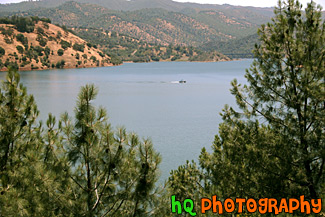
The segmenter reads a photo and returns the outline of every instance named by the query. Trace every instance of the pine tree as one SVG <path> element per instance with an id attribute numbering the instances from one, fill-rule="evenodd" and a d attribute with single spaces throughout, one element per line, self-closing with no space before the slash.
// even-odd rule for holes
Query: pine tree
<path id="1" fill-rule="evenodd" d="M 264 121 L 263 125 L 259 124 L 261 128 L 268 127 L 275 139 L 271 140 L 261 148 L 261 152 L 268 153 L 260 167 L 265 166 L 265 172 L 273 172 L 273 177 L 285 184 L 284 188 L 289 187 L 290 194 L 295 194 L 296 189 L 300 189 L 311 198 L 317 198 L 321 192 L 321 185 L 324 181 L 325 146 L 324 139 L 324 111 L 325 107 L 324 100 L 325 92 L 324 85 L 325 61 L 324 57 L 325 51 L 325 25 L 322 19 L 321 7 L 312 2 L 307 6 L 305 13 L 301 10 L 302 6 L 298 1 L 289 0 L 282 4 L 280 0 L 272 23 L 262 27 L 259 32 L 261 43 L 255 50 L 256 59 L 246 74 L 249 85 L 242 88 L 234 80 L 232 92 L 235 96 L 239 106 L 244 112 L 244 117 L 253 121 L 257 120 Z"/>
<path id="2" fill-rule="evenodd" d="M 107 122 L 106 111 L 102 108 L 96 109 L 91 103 L 95 98 L 97 94 L 97 89 L 92 85 L 87 85 L 81 89 L 75 111 L 75 122 L 66 114 L 63 115 L 61 122 L 63 132 L 64 146 L 67 154 L 71 169 L 71 177 L 73 184 L 71 188 L 76 202 L 74 211 L 74 215 L 87 216 L 146 216 L 146 214 L 151 208 L 150 203 L 155 197 L 155 185 L 157 178 L 158 165 L 160 161 L 159 155 L 153 150 L 151 142 L 146 140 L 142 143 L 135 134 L 128 134 L 125 129 L 121 128 L 114 132 L 111 127 Z"/>
<path id="3" fill-rule="evenodd" d="M 250 69 L 246 71 L 247 85 L 239 85 L 235 79 L 232 83 L 232 93 L 236 98 L 238 106 L 241 111 L 237 111 L 233 108 L 226 106 L 222 114 L 223 122 L 219 127 L 219 133 L 215 139 L 211 154 L 203 149 L 199 159 L 201 170 L 193 170 L 193 166 L 188 165 L 173 172 L 169 182 L 171 191 L 176 191 L 180 188 L 189 189 L 193 186 L 202 186 L 197 188 L 200 195 L 208 194 L 212 195 L 217 194 L 220 198 L 233 197 L 270 197 L 277 198 L 297 197 L 304 194 L 309 198 L 324 198 L 325 172 L 324 114 L 325 106 L 324 101 L 325 91 L 324 87 L 325 59 L 325 25 L 322 19 L 321 8 L 312 1 L 303 12 L 302 7 L 298 1 L 288 0 L 283 2 L 279 0 L 279 4 L 275 11 L 275 16 L 269 24 L 261 26 L 259 33 L 261 44 L 255 46 L 255 58 Z M 196 181 L 189 184 L 179 182 L 185 169 L 197 176 Z"/>
<path id="4" fill-rule="evenodd" d="M 0 205 L 0 212 L 1 216 L 61 216 L 65 211 L 65 217 L 68 212 L 64 207 L 68 207 L 66 201 L 63 201 L 65 193 L 62 193 L 64 184 L 60 181 L 63 177 L 60 169 L 54 172 L 52 162 L 50 166 L 46 166 L 45 162 L 49 162 L 49 157 L 45 155 L 46 140 L 43 140 L 43 130 L 42 125 L 35 122 L 38 115 L 37 107 L 32 96 L 27 94 L 26 88 L 20 82 L 20 76 L 15 70 L 9 69 L 6 79 L 2 85 L 0 96 L 0 181 L 0 190 L 1 194 Z M 60 165 L 60 160 L 56 162 Z"/>

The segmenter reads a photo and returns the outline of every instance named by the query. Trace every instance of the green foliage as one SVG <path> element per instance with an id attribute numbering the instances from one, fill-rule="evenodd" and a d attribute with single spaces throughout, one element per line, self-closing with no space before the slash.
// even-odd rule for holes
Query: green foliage
<path id="1" fill-rule="evenodd" d="M 114 65 L 119 65 L 123 63 L 122 60 L 115 55 L 111 55 L 111 59 L 110 62 Z"/>
<path id="2" fill-rule="evenodd" d="M 21 46 L 20 45 L 16 46 L 17 51 L 21 54 L 23 54 L 24 50 L 25 49 Z"/>
<path id="3" fill-rule="evenodd" d="M 232 83 L 231 93 L 235 96 L 240 112 L 226 105 L 222 114 L 223 122 L 219 127 L 219 133 L 215 138 L 211 154 L 203 148 L 199 160 L 200 166 L 198 170 L 195 163 L 188 164 L 172 172 L 169 182 L 170 192 L 176 192 L 180 198 L 189 197 L 198 198 L 217 194 L 219 198 L 236 197 L 248 197 L 259 198 L 263 197 L 282 198 L 298 197 L 305 194 L 307 198 L 324 198 L 325 173 L 324 142 L 324 87 L 325 59 L 323 58 L 325 41 L 324 29 L 325 25 L 321 17 L 321 7 L 316 7 L 314 2 L 310 3 L 303 13 L 299 2 L 288 0 L 279 4 L 275 11 L 275 17 L 272 22 L 262 26 L 259 31 L 260 45 L 256 45 L 255 58 L 251 68 L 246 71 L 247 85 L 239 85 L 235 79 Z"/>
<path id="4" fill-rule="evenodd" d="M 5 49 L 4 48 L 0 46 L 0 56 L 6 55 L 5 54 Z"/>
<path id="5" fill-rule="evenodd" d="M 18 41 L 20 42 L 24 45 L 28 44 L 28 38 L 23 35 L 23 34 L 20 33 L 16 35 L 17 42 Z"/>
<path id="6" fill-rule="evenodd" d="M 30 18 L 34 21 L 32 22 L 38 23 L 40 21 L 47 23 L 51 23 L 51 20 L 48 18 L 41 18 L 37 16 L 31 16 Z"/>
<path id="7" fill-rule="evenodd" d="M 15 69 L 13 70 L 18 70 L 19 66 L 17 62 L 15 61 L 10 61 L 7 59 L 4 64 L 5 67 Z"/>
<path id="8" fill-rule="evenodd" d="M 68 42 L 64 40 L 61 40 L 60 44 L 61 44 L 62 49 L 66 50 L 67 48 L 71 47 L 71 43 Z"/>
<path id="9" fill-rule="evenodd" d="M 55 117 L 50 114 L 44 128 L 42 124 L 37 124 L 38 111 L 33 97 L 27 94 L 26 89 L 20 83 L 19 74 L 10 68 L 5 82 L 4 80 L 0 93 L 0 157 L 0 169 L 1 215 L 8 216 L 101 216 L 105 215 L 114 216 L 150 216 L 155 205 L 159 202 L 155 185 L 158 175 L 158 168 L 161 158 L 154 150 L 149 140 L 140 140 L 137 135 L 127 133 L 124 128 L 113 130 L 107 122 L 106 111 L 102 108 L 96 109 L 91 102 L 95 99 L 97 92 L 93 85 L 87 85 L 81 89 L 76 108 L 74 122 L 66 113 L 57 124 Z"/>
<path id="10" fill-rule="evenodd" d="M 5 43 L 9 44 L 13 44 L 13 40 L 10 38 L 6 38 L 8 37 L 4 38 Z"/>
<path id="11" fill-rule="evenodd" d="M 242 38 L 225 42 L 217 42 L 219 41 L 210 42 L 206 43 L 201 46 L 202 49 L 208 51 L 212 51 L 216 50 L 232 58 L 254 58 L 253 49 L 255 45 L 255 44 L 259 44 L 258 35 L 254 34 L 249 36 Z"/>
<path id="12" fill-rule="evenodd" d="M 15 26 L 19 32 L 27 32 L 29 33 L 34 31 L 34 28 L 35 24 L 32 19 L 28 17 L 23 17 L 13 16 L 9 18 L 0 18 L 0 24 L 11 24 Z"/>
<path id="13" fill-rule="evenodd" d="M 74 215 L 100 216 L 106 213 L 110 216 L 129 216 L 147 212 L 150 207 L 150 202 L 154 192 L 154 184 L 157 178 L 157 166 L 160 161 L 160 157 L 153 151 L 151 142 L 146 140 L 141 142 L 137 136 L 133 134 L 127 134 L 125 129 L 118 129 L 115 133 L 107 122 L 106 112 L 103 108 L 95 109 L 90 102 L 95 99 L 97 92 L 93 85 L 87 85 L 82 88 L 78 99 L 75 116 L 76 120 L 74 124 L 66 114 L 62 118 L 62 123 L 64 135 L 66 142 L 67 153 L 72 166 L 76 168 L 72 173 L 72 179 L 75 183 L 73 187 L 74 188 L 79 209 L 76 209 Z M 118 209 L 113 208 L 116 204 L 120 204 Z"/>
<path id="14" fill-rule="evenodd" d="M 89 42 L 87 42 L 87 46 L 90 48 L 92 48 L 93 45 Z"/>
<path id="15" fill-rule="evenodd" d="M 37 27 L 37 33 L 43 35 L 45 31 L 44 30 L 43 28 L 39 27 Z"/>
<path id="16" fill-rule="evenodd" d="M 73 45 L 73 49 L 77 51 L 84 52 L 84 48 L 85 48 L 84 44 L 80 44 L 76 43 Z"/>
<path id="17" fill-rule="evenodd" d="M 37 214 L 39 216 L 61 216 L 61 212 L 65 210 L 64 206 L 68 206 L 64 196 L 59 193 L 65 190 L 58 182 L 62 181 L 60 170 L 63 171 L 64 168 L 57 166 L 56 172 L 52 166 L 58 165 L 54 163 L 48 166 L 49 158 L 44 157 L 46 146 L 53 143 L 47 143 L 47 139 L 42 139 L 42 130 L 40 125 L 36 124 L 36 120 L 38 113 L 36 105 L 34 101 L 33 96 L 27 95 L 26 89 L 20 83 L 19 74 L 10 68 L 6 80 L 2 84 L 0 96 L 1 101 L 0 106 L 0 120 L 1 122 L 0 135 L 1 144 L 0 149 L 0 184 L 1 198 L 0 203 L 2 216 L 28 216 Z M 53 131 L 49 129 L 46 135 L 51 135 Z M 60 196 L 60 200 L 56 199 Z"/>
<path id="18" fill-rule="evenodd" d="M 41 47 L 42 45 L 42 47 L 46 46 L 47 42 L 47 39 L 45 38 L 40 34 L 39 33 L 36 39 L 39 43 Z"/>
<path id="19" fill-rule="evenodd" d="M 48 47 L 47 46 L 44 50 L 45 55 L 48 57 L 50 54 L 51 53 L 51 49 Z"/>
<path id="20" fill-rule="evenodd" d="M 65 60 L 60 60 L 62 61 L 58 61 L 55 66 L 55 67 L 60 69 L 64 68 L 65 62 Z"/>
<path id="21" fill-rule="evenodd" d="M 43 23 L 43 26 L 45 29 L 49 29 L 49 27 L 48 23 Z"/>
<path id="22" fill-rule="evenodd" d="M 35 52 L 36 56 L 43 56 L 43 53 L 44 49 L 43 48 L 39 46 L 36 46 L 31 49 L 36 52 L 36 54 Z"/>
<path id="23" fill-rule="evenodd" d="M 96 60 L 98 59 L 94 56 L 91 56 L 90 59 L 91 60 L 94 62 L 98 61 Z"/>
<path id="24" fill-rule="evenodd" d="M 61 31 L 58 31 L 57 33 L 57 37 L 56 35 L 57 39 L 59 39 L 63 36 L 62 35 Z"/>
<path id="25" fill-rule="evenodd" d="M 1 29 L 1 34 L 3 34 L 5 36 L 12 37 L 13 36 L 13 32 L 14 32 L 12 28 L 10 28 L 10 27 L 6 29 L 4 28 Z"/>
<path id="26" fill-rule="evenodd" d="M 64 54 L 64 50 L 60 49 L 58 49 L 57 53 L 60 57 L 61 56 Z"/>

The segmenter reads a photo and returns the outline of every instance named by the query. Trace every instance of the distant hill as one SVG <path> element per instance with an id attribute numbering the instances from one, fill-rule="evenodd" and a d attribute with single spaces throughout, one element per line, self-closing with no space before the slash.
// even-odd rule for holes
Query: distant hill
<path id="1" fill-rule="evenodd" d="M 76 2 L 83 3 L 89 3 L 98 5 L 106 8 L 111 10 L 124 11 L 131 11 L 152 8 L 159 8 L 164 9 L 170 11 L 179 12 L 183 12 L 189 9 L 202 10 L 222 10 L 230 15 L 234 10 L 238 11 L 245 10 L 249 14 L 257 14 L 269 17 L 273 16 L 273 8 L 263 8 L 251 7 L 235 6 L 224 4 L 225 5 L 211 4 L 183 3 L 170 0 L 75 0 Z M 41 0 L 43 1 L 24 2 L 12 4 L 4 4 L 0 5 L 0 12 L 14 12 L 25 11 L 30 9 L 41 8 L 49 8 L 56 7 L 72 0 Z"/>
<path id="2" fill-rule="evenodd" d="M 90 42 L 99 46 L 101 50 L 105 51 L 113 60 L 118 59 L 122 61 L 139 62 L 162 61 L 207 61 L 211 62 L 220 61 L 228 61 L 232 59 L 214 50 L 204 51 L 200 49 L 193 47 L 189 46 L 171 45 L 165 46 L 156 44 L 152 44 L 126 35 L 120 34 L 116 32 L 106 31 L 99 29 L 93 29 L 95 28 L 87 29 L 78 28 L 73 30 L 77 35 L 86 40 Z"/>
<path id="3" fill-rule="evenodd" d="M 200 10 L 188 9 L 183 11 L 183 13 L 170 11 L 163 9 L 143 9 L 135 11 L 114 11 L 98 5 L 90 4 L 82 4 L 75 2 L 68 2 L 60 6 L 53 8 L 39 8 L 17 13 L 11 13 L 23 16 L 33 16 L 46 17 L 50 18 L 53 22 L 70 27 L 95 28 L 101 28 L 104 30 L 113 31 L 128 35 L 150 43 L 158 43 L 163 45 L 174 44 L 192 46 L 198 46 L 204 43 L 215 41 L 227 41 L 242 38 L 254 34 L 261 23 L 267 22 L 270 18 L 256 13 L 251 13 L 249 9 L 245 8 L 235 9 L 235 6 L 231 14 L 229 8 L 224 6 L 225 10 L 221 11 L 213 10 Z"/>
<path id="4" fill-rule="evenodd" d="M 69 28 L 93 29 L 102 29 L 103 31 L 114 32 L 131 37 L 150 44 L 158 44 L 164 46 L 188 46 L 207 48 L 208 45 L 218 51 L 229 53 L 234 53 L 233 57 L 239 57 L 246 56 L 247 50 L 252 50 L 254 46 L 248 38 L 256 33 L 258 28 L 261 24 L 269 22 L 273 14 L 273 8 L 240 7 L 242 6 L 185 3 L 175 2 L 171 0 L 79 0 L 72 1 L 61 0 L 45 0 L 36 2 L 25 2 L 14 4 L 4 5 L 0 5 L 0 16 L 18 15 L 19 16 L 36 16 L 49 18 L 55 23 L 66 26 Z M 245 41 L 249 42 L 249 46 L 233 46 Z M 229 51 L 230 48 L 234 48 L 238 50 Z M 211 49 L 206 50 L 211 52 Z"/>
<path id="5" fill-rule="evenodd" d="M 0 19 L 0 70 L 5 70 L 10 66 L 23 70 L 59 68 L 77 68 L 86 67 L 109 66 L 113 65 L 110 60 L 111 58 L 102 51 L 92 46 L 91 44 L 67 31 L 67 30 L 47 22 L 49 20 L 38 20 L 38 18 L 23 18 L 15 17 L 11 19 Z"/>
<path id="6" fill-rule="evenodd" d="M 256 32 L 255 34 L 239 39 L 233 40 L 226 42 L 210 42 L 203 44 L 200 48 L 205 51 L 212 51 L 217 49 L 220 52 L 232 58 L 253 58 L 254 56 L 252 52 L 253 49 L 255 44 L 260 44 L 259 40 L 258 35 Z"/>

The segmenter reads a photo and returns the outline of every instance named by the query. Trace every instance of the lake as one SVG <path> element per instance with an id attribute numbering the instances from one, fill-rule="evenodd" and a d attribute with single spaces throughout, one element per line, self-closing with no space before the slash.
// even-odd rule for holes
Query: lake
<path id="1" fill-rule="evenodd" d="M 21 72 L 21 81 L 26 86 L 29 93 L 34 95 L 43 120 L 47 118 L 47 113 L 52 113 L 58 116 L 67 110 L 72 117 L 78 93 L 82 85 L 93 82 L 99 89 L 99 94 L 94 104 L 103 106 L 107 109 L 110 123 L 115 127 L 124 125 L 128 131 L 133 131 L 144 138 L 151 137 L 155 148 L 162 156 L 162 162 L 160 166 L 162 181 L 167 179 L 171 170 L 176 169 L 188 160 L 197 160 L 202 148 L 205 147 L 209 150 L 218 131 L 218 125 L 221 121 L 220 114 L 225 104 L 235 105 L 235 98 L 230 94 L 231 82 L 235 77 L 241 84 L 245 82 L 245 69 L 250 67 L 252 60 L 243 60 L 227 62 L 208 63 L 174 62 L 142 63 L 127 63 L 121 66 L 113 67 L 55 70 Z M 186 84 L 180 84 L 172 81 L 187 80 Z M 0 76 L 3 80 L 5 73 L 1 72 Z"/>

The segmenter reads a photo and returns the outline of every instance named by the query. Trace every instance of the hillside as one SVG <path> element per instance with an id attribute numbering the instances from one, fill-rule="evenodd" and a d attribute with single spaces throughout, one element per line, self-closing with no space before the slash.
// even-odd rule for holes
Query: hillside
<path id="1" fill-rule="evenodd" d="M 199 46 L 204 43 L 211 42 L 225 42 L 246 37 L 255 33 L 260 24 L 269 21 L 270 17 L 255 13 L 250 13 L 251 10 L 244 8 L 234 9 L 230 13 L 231 7 L 225 7 L 221 10 L 212 10 L 190 9 L 184 10 L 182 13 L 178 12 L 168 11 L 164 9 L 143 9 L 129 12 L 121 11 L 114 11 L 98 5 L 90 4 L 83 4 L 75 2 L 68 2 L 60 6 L 53 8 L 40 8 L 16 13 L 12 13 L 21 16 L 33 16 L 46 17 L 50 18 L 53 22 L 70 27 L 95 28 L 101 28 L 105 30 L 118 32 L 151 43 L 156 43 L 164 45 L 174 44 L 192 46 Z"/>
<path id="2" fill-rule="evenodd" d="M 208 52 L 214 51 L 224 53 L 234 58 L 247 57 L 252 57 L 251 51 L 258 40 L 254 37 L 261 24 L 269 22 L 273 14 L 273 8 L 266 8 L 246 7 L 227 5 L 186 3 L 175 2 L 170 0 L 132 0 L 128 1 L 124 0 L 77 0 L 73 1 L 61 0 L 56 1 L 52 0 L 44 0 L 35 2 L 25 2 L 14 4 L 0 5 L 0 16 L 34 16 L 50 18 L 54 23 L 76 29 L 100 29 L 104 32 L 113 32 L 133 38 L 149 44 L 155 44 L 163 46 L 176 46 L 197 47 Z"/>
<path id="3" fill-rule="evenodd" d="M 269 17 L 273 16 L 273 8 L 261 8 L 251 7 L 235 6 L 224 4 L 225 5 L 211 4 L 183 3 L 170 0 L 110 0 L 75 0 L 76 2 L 81 3 L 89 3 L 98 5 L 106 8 L 111 10 L 124 11 L 132 11 L 151 8 L 159 8 L 175 12 L 183 12 L 189 9 L 202 10 L 222 10 L 228 13 L 230 13 L 235 10 L 239 11 L 243 10 L 247 11 L 247 14 L 258 14 Z M 49 8 L 56 7 L 72 0 L 41 0 L 43 1 L 24 2 L 12 4 L 0 4 L 0 12 L 14 12 L 25 11 L 30 9 L 41 8 Z"/>
<path id="4" fill-rule="evenodd" d="M 100 29 L 93 29 L 95 28 L 88 29 L 76 28 L 72 30 L 77 35 L 95 45 L 98 45 L 100 49 L 106 52 L 116 62 L 120 60 L 123 61 L 138 62 L 161 61 L 227 61 L 232 59 L 214 50 L 204 51 L 200 49 L 190 46 L 170 45 L 166 46 L 166 45 L 153 44 L 122 34 L 113 31 L 104 31 Z"/>
<path id="5" fill-rule="evenodd" d="M 200 48 L 203 50 L 208 52 L 211 51 L 217 50 L 225 55 L 226 55 L 232 58 L 253 58 L 254 56 L 252 52 L 253 49 L 255 45 L 260 43 L 259 38 L 257 33 L 254 34 L 240 39 L 233 40 L 226 42 L 216 42 L 216 41 L 203 44 Z"/>
<path id="6" fill-rule="evenodd" d="M 110 60 L 110 57 L 100 50 L 92 46 L 84 40 L 62 28 L 52 24 L 46 19 L 39 20 L 37 17 L 29 18 L 22 18 L 14 17 L 10 19 L 0 19 L 0 26 L 0 69 L 3 71 L 10 66 L 23 70 L 60 68 L 74 68 L 104 66 L 108 66 L 113 65 Z"/>

